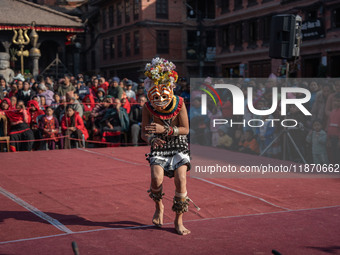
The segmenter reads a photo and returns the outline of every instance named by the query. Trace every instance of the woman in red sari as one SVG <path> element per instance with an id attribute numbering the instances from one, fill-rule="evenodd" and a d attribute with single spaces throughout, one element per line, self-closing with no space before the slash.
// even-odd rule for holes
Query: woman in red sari
<path id="1" fill-rule="evenodd" d="M 24 105 L 24 101 L 19 101 L 15 109 L 10 110 L 5 112 L 7 118 L 8 118 L 10 125 L 10 132 L 9 132 L 11 144 L 10 145 L 10 150 L 14 152 L 17 151 L 31 151 L 33 145 L 34 135 L 32 131 L 29 126 L 30 122 L 30 118 L 29 114 Z M 26 140 L 28 142 L 21 142 Z"/>

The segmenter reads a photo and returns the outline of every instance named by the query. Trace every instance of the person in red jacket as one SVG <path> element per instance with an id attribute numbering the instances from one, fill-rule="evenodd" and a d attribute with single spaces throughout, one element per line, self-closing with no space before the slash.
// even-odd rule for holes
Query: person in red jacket
<path id="1" fill-rule="evenodd" d="M 74 110 L 71 105 L 68 105 L 66 109 L 66 114 L 63 116 L 61 125 L 64 135 L 69 136 L 65 138 L 65 149 L 70 149 L 71 145 L 69 137 L 73 137 L 76 139 L 78 139 L 79 147 L 83 147 L 82 142 L 81 143 L 83 134 L 84 136 L 85 141 L 89 137 L 88 132 L 84 125 L 84 123 L 78 112 L 74 111 Z"/>

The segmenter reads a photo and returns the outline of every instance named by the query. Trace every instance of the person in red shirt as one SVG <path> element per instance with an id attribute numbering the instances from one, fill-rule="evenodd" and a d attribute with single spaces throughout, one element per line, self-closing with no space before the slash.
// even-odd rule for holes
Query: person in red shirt
<path id="1" fill-rule="evenodd" d="M 331 112 L 329 116 L 327 128 L 327 144 L 330 149 L 330 158 L 330 163 L 339 163 L 340 147 L 340 92 L 339 92 L 335 94 L 333 104 L 333 109 Z"/>
<path id="2" fill-rule="evenodd" d="M 74 111 L 74 110 L 71 105 L 68 105 L 66 109 L 66 114 L 63 116 L 61 125 L 64 135 L 68 136 L 70 136 L 65 138 L 65 149 L 70 149 L 71 147 L 71 143 L 69 137 L 74 137 L 72 138 L 78 139 L 79 147 L 83 147 L 82 142 L 83 135 L 85 140 L 87 140 L 89 136 L 88 133 L 87 129 L 85 128 L 84 123 L 78 112 Z"/>
<path id="3" fill-rule="evenodd" d="M 17 151 L 31 151 L 33 145 L 34 135 L 32 131 L 29 126 L 30 122 L 30 117 L 28 112 L 25 108 L 24 101 L 19 101 L 15 109 L 10 110 L 5 112 L 7 118 L 8 118 L 10 125 L 10 131 L 9 133 L 11 142 L 10 146 L 10 150 L 14 152 Z M 26 140 L 28 142 L 20 142 Z"/>

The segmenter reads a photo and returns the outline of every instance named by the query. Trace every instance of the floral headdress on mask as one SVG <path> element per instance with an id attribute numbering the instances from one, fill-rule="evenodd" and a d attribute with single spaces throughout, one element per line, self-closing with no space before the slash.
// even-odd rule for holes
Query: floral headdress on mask
<path id="1" fill-rule="evenodd" d="M 151 81 L 146 81 L 145 86 L 149 85 L 150 86 L 151 86 L 151 82 L 152 81 L 157 87 L 160 83 L 165 84 L 170 87 L 173 88 L 175 83 L 178 79 L 178 75 L 176 71 L 174 70 L 176 67 L 173 63 L 165 59 L 157 57 L 157 58 L 152 59 L 151 63 L 146 64 L 145 69 L 145 73 L 144 73 Z"/>
<path id="2" fill-rule="evenodd" d="M 144 82 L 145 88 L 147 92 L 147 96 L 149 101 L 146 105 L 150 112 L 156 116 L 162 119 L 167 119 L 176 116 L 179 112 L 182 106 L 183 102 L 183 98 L 179 98 L 178 96 L 174 95 L 173 91 L 175 84 L 178 79 L 178 74 L 174 69 L 177 67 L 171 62 L 162 58 L 157 57 L 157 58 L 152 59 L 151 63 L 146 64 L 145 69 L 145 74 L 147 77 Z"/>

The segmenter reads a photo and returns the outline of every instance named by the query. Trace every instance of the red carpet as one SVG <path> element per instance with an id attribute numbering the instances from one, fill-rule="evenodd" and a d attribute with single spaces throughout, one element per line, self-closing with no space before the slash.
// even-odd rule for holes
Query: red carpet
<path id="1" fill-rule="evenodd" d="M 165 226 L 161 229 L 149 227 L 155 207 L 146 192 L 149 186 L 150 171 L 144 155 L 148 151 L 148 147 L 122 147 L 98 149 L 44 151 L 28 153 L 0 153 L 1 166 L 0 175 L 0 185 L 4 194 L 0 196 L 0 254 L 72 254 L 71 241 L 77 241 L 81 254 L 165 254 L 246 254 L 270 254 L 273 248 L 284 254 L 340 254 L 340 206 L 339 179 L 210 179 L 204 180 L 188 178 L 188 187 L 189 195 L 202 209 L 198 213 L 192 205 L 190 211 L 185 215 L 186 225 L 193 233 L 188 236 L 182 237 L 174 234 L 172 222 L 174 216 L 171 208 L 174 191 L 173 179 L 166 178 L 164 183 L 165 201 Z M 55 226 L 32 213 L 10 199 L 8 194 L 12 194 L 34 208 L 40 210 L 43 214 L 56 220 Z M 264 163 L 269 159 L 229 152 L 228 154 L 235 162 L 250 163 L 259 160 Z M 155 239 L 159 245 L 155 245 Z"/>

